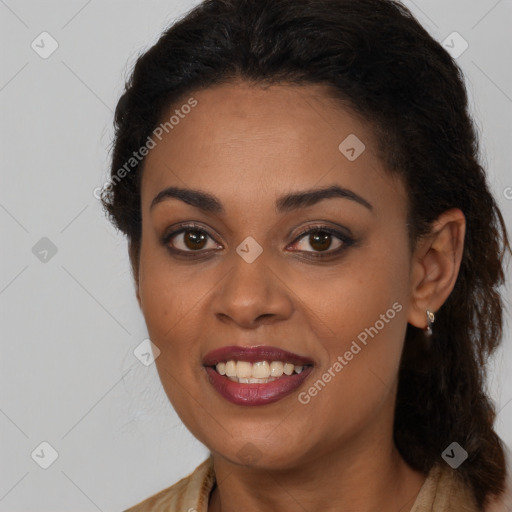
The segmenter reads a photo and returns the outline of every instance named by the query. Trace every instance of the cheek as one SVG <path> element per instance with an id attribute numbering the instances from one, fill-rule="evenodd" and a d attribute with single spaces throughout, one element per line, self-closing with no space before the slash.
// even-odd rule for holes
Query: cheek
<path id="1" fill-rule="evenodd" d="M 386 345 L 393 343 L 400 345 L 406 322 L 405 315 L 409 293 L 409 261 L 406 243 L 400 236 L 395 236 L 393 245 L 389 243 L 390 233 L 384 233 L 380 236 L 374 235 L 365 247 L 360 247 L 348 254 L 340 265 L 327 270 L 321 269 L 311 271 L 308 277 L 295 276 L 295 283 L 290 283 L 295 295 L 301 298 L 297 305 L 305 304 L 301 314 L 307 315 L 309 311 L 311 325 L 315 325 L 319 340 L 328 346 L 331 359 L 349 347 L 351 340 L 356 339 L 360 333 L 363 340 L 365 331 L 376 326 L 379 335 L 387 339 Z"/>
<path id="2" fill-rule="evenodd" d="M 321 311 L 321 323 L 329 328 L 330 335 L 322 340 L 322 344 L 328 355 L 310 386 L 302 397 L 302 403 L 309 402 L 314 416 L 325 417 L 329 404 L 344 412 L 329 419 L 341 429 L 357 429 L 391 399 L 397 377 L 407 322 L 406 317 L 408 294 L 408 274 L 409 264 L 407 252 L 398 248 L 403 246 L 398 242 L 395 250 L 375 239 L 375 244 L 348 262 L 329 282 L 326 293 L 309 294 L 313 301 L 309 304 L 315 311 Z"/>
<path id="3" fill-rule="evenodd" d="M 198 379 L 199 364 L 194 364 L 199 352 L 193 341 L 200 339 L 201 319 L 201 298 L 206 290 L 197 288 L 200 282 L 205 283 L 197 277 L 198 273 L 185 268 L 179 269 L 171 265 L 160 255 L 158 250 L 153 251 L 147 250 L 141 254 L 139 285 L 143 313 L 150 339 L 159 348 L 160 353 L 155 362 L 163 388 L 176 412 L 194 435 L 200 434 L 196 429 L 196 424 L 208 423 L 209 419 L 205 409 L 201 407 L 193 407 L 201 402 L 201 397 L 195 385 Z"/>
<path id="4" fill-rule="evenodd" d="M 151 340 L 158 346 L 164 356 L 167 352 L 175 352 L 181 348 L 177 340 L 187 338 L 186 333 L 198 322 L 192 319 L 200 303 L 201 293 L 191 284 L 196 282 L 191 269 L 179 269 L 171 265 L 164 251 L 143 242 L 141 249 L 141 259 L 139 279 L 139 291 L 141 299 L 141 307 Z"/>

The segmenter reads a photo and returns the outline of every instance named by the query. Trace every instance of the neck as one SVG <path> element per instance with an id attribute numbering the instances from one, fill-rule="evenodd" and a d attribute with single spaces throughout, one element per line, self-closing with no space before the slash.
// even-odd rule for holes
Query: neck
<path id="1" fill-rule="evenodd" d="M 217 484 L 211 495 L 208 512 L 236 512 L 242 503 L 245 512 L 254 512 L 264 510 L 271 512 L 315 510 L 330 511 L 356 510 L 360 512 L 409 512 L 426 477 L 409 467 L 398 453 L 389 431 L 372 436 L 362 435 L 336 450 L 321 453 L 315 449 L 291 469 L 278 469 L 266 467 L 242 467 L 219 455 L 212 454 Z"/>

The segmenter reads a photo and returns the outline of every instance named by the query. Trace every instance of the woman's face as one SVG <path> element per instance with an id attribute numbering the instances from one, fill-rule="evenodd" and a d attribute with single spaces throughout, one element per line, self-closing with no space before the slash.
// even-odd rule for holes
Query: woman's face
<path id="1" fill-rule="evenodd" d="M 265 89 L 234 82 L 192 94 L 198 105 L 191 109 L 175 106 L 165 120 L 179 110 L 179 120 L 147 155 L 141 188 L 143 225 L 138 282 L 138 296 L 152 342 L 162 351 L 155 362 L 165 391 L 184 424 L 209 449 L 235 463 L 278 468 L 292 467 L 337 450 L 360 450 L 369 439 L 390 439 L 398 369 L 411 300 L 411 260 L 406 227 L 406 195 L 403 185 L 385 174 L 369 127 L 328 98 L 322 86 L 275 85 Z M 298 363 L 292 356 L 269 353 L 207 355 L 221 347 L 267 347 L 285 350 L 308 360 L 302 374 L 276 376 L 287 367 L 278 363 Z M 276 380 L 268 383 L 236 383 L 204 365 L 230 359 L 229 370 L 264 375 L 271 369 Z M 159 194 L 170 187 L 209 194 L 219 202 L 182 200 L 171 192 Z M 343 191 L 323 198 L 320 194 L 297 200 L 281 198 L 336 187 Z M 192 223 L 193 228 L 166 237 Z"/>

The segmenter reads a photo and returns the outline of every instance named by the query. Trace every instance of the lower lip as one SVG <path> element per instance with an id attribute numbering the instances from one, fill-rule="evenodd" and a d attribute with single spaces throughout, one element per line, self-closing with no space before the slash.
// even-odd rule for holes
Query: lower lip
<path id="1" fill-rule="evenodd" d="M 256 384 L 239 383 L 231 381 L 229 378 L 220 375 L 216 370 L 211 367 L 206 367 L 206 371 L 210 382 L 217 392 L 227 400 L 237 405 L 252 406 L 269 404 L 279 400 L 294 392 L 303 382 L 312 371 L 312 366 L 308 366 L 299 374 L 294 373 L 290 376 L 282 377 L 268 383 Z"/>

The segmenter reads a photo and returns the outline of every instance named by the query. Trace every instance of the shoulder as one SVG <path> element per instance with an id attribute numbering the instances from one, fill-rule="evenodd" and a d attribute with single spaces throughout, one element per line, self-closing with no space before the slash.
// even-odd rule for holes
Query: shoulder
<path id="1" fill-rule="evenodd" d="M 418 495 L 411 512 L 430 512 L 434 510 L 441 512 L 450 512 L 454 510 L 458 512 L 512 512 L 512 461 L 510 452 L 506 451 L 507 461 L 506 491 L 499 496 L 495 496 L 489 504 L 483 509 L 477 505 L 472 492 L 468 485 L 460 478 L 456 470 L 441 462 L 435 465 L 430 471 L 425 482 Z"/>
<path id="2" fill-rule="evenodd" d="M 470 489 L 462 480 L 454 469 L 450 468 L 445 462 L 439 462 L 430 470 L 413 506 L 410 512 L 429 512 L 433 511 L 440 512 L 481 512 L 478 507 Z"/>
<path id="3" fill-rule="evenodd" d="M 190 474 L 171 486 L 146 499 L 123 512 L 172 512 L 177 511 L 182 512 L 206 510 L 209 494 L 215 482 L 212 459 L 211 456 L 204 461 Z"/>

